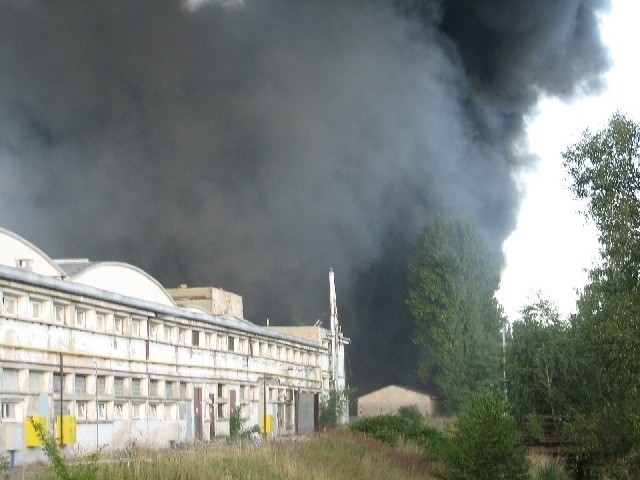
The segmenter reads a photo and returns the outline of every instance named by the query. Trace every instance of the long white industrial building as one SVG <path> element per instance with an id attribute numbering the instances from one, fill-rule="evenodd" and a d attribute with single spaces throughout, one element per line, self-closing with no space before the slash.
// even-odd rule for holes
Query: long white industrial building
<path id="1" fill-rule="evenodd" d="M 132 265 L 114 262 L 93 263 L 85 259 L 52 260 L 37 247 L 10 231 L 0 229 L 0 296 L 3 302 L 0 317 L 0 449 L 15 466 L 43 459 L 43 453 L 29 417 L 42 424 L 56 437 L 66 455 L 87 453 L 99 449 L 123 449 L 132 441 L 160 448 L 181 442 L 204 441 L 229 434 L 229 418 L 238 407 L 246 426 L 258 425 L 268 436 L 312 432 L 317 425 L 320 395 L 345 387 L 344 347 L 349 343 L 338 324 L 332 271 L 329 281 L 331 328 L 258 326 L 242 318 L 242 297 L 213 287 L 165 289 L 148 274 Z"/>

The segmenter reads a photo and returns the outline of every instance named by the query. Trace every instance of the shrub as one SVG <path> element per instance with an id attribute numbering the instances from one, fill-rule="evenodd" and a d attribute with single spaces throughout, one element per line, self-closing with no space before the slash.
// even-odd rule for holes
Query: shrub
<path id="1" fill-rule="evenodd" d="M 424 417 L 417 407 L 416 405 L 409 405 L 398 408 L 397 412 L 397 416 L 408 419 L 420 424 L 424 424 Z"/>
<path id="2" fill-rule="evenodd" d="M 249 428 L 246 427 L 246 422 L 241 417 L 241 407 L 237 406 L 231 413 L 230 418 L 230 439 L 236 439 L 240 438 L 242 439 L 250 437 L 252 433 L 260 433 L 261 429 L 257 424 Z"/>
<path id="3" fill-rule="evenodd" d="M 339 423 L 348 406 L 348 402 L 347 398 L 348 392 L 344 390 L 340 391 L 334 390 L 329 392 L 329 394 L 322 397 L 320 405 L 319 420 L 319 424 L 321 428 L 335 428 Z"/>
<path id="4" fill-rule="evenodd" d="M 528 462 L 523 444 L 514 419 L 508 412 L 507 404 L 499 395 L 485 390 L 473 396 L 468 407 L 458 418 L 452 430 L 443 452 L 444 470 L 443 477 L 449 480 L 521 480 L 530 479 Z"/>
<path id="5" fill-rule="evenodd" d="M 361 419 L 351 425 L 351 430 L 377 439 L 389 444 L 396 446 L 401 439 L 408 442 L 415 444 L 424 449 L 428 457 L 434 459 L 438 457 L 440 449 L 443 443 L 443 435 L 438 431 L 432 428 L 427 427 L 407 418 L 401 417 L 397 415 L 383 415 Z"/>

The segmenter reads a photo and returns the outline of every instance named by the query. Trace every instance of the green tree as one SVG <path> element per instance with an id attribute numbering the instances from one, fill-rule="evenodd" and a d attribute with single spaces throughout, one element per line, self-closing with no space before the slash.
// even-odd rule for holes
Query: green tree
<path id="1" fill-rule="evenodd" d="M 412 286 L 407 302 L 410 310 L 416 321 L 418 329 L 413 341 L 427 348 L 428 359 L 419 364 L 419 373 L 424 380 L 435 380 L 442 391 L 446 408 L 451 411 L 458 411 L 473 393 L 487 384 L 499 381 L 500 371 L 501 342 L 500 330 L 504 323 L 502 311 L 494 297 L 499 285 L 499 269 L 480 233 L 468 222 L 437 217 L 427 223 L 417 241 L 415 249 L 409 261 L 409 279 Z"/>
<path id="2" fill-rule="evenodd" d="M 640 392 L 640 253 L 640 127 L 622 114 L 615 113 L 604 130 L 594 133 L 586 132 L 578 143 L 568 148 L 563 155 L 565 165 L 573 178 L 572 190 L 579 199 L 586 201 L 586 212 L 598 228 L 601 247 L 601 264 L 590 272 L 590 280 L 578 303 L 578 312 L 574 319 L 581 346 L 589 354 L 592 371 L 588 378 L 591 395 L 577 405 L 577 420 L 574 425 L 574 435 L 586 451 L 595 455 L 611 478 L 640 478 L 640 403 L 637 399 Z"/>
<path id="3" fill-rule="evenodd" d="M 514 419 L 508 412 L 508 406 L 500 394 L 488 391 L 482 391 L 473 396 L 468 407 L 457 419 L 443 453 L 445 471 L 443 476 L 448 480 L 529 480 L 529 464 L 523 444 Z"/>
<path id="4" fill-rule="evenodd" d="M 575 359 L 570 324 L 562 321 L 555 305 L 538 294 L 537 299 L 522 309 L 520 318 L 513 323 L 506 353 L 508 398 L 518 422 L 521 426 L 525 425 L 530 415 L 550 415 L 557 418 L 567 414 L 570 407 L 571 391 L 573 387 L 571 380 L 575 372 Z"/>

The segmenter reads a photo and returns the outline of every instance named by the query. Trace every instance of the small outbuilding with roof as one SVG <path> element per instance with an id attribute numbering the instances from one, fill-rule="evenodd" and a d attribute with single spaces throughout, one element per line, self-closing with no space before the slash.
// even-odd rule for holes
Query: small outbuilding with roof
<path id="1" fill-rule="evenodd" d="M 439 400 L 435 395 L 410 388 L 396 385 L 390 385 L 380 389 L 359 397 L 357 401 L 358 417 L 366 417 L 396 413 L 400 407 L 415 405 L 420 412 L 426 417 L 432 417 L 438 415 L 439 411 Z"/>

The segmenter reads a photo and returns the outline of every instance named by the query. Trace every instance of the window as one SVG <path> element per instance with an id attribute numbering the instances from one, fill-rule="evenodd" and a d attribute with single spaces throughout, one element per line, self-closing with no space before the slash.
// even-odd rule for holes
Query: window
<path id="1" fill-rule="evenodd" d="M 179 416 L 179 420 L 185 420 L 186 418 L 186 404 L 185 402 L 181 402 L 180 404 L 179 402 L 179 413 L 178 411 Z"/>
<path id="2" fill-rule="evenodd" d="M 133 418 L 140 419 L 144 418 L 144 403 L 134 403 L 133 405 L 132 403 L 133 414 Z"/>
<path id="3" fill-rule="evenodd" d="M 2 402 L 0 406 L 2 420 L 17 420 L 17 404 L 10 402 Z"/>
<path id="4" fill-rule="evenodd" d="M 164 409 L 164 419 L 167 420 L 175 420 L 176 418 L 176 408 L 175 404 L 165 404 Z"/>
<path id="5" fill-rule="evenodd" d="M 132 395 L 139 396 L 142 394 L 141 391 L 141 379 L 137 378 L 133 378 L 135 379 L 132 379 Z"/>
<path id="6" fill-rule="evenodd" d="M 33 299 L 32 298 L 29 302 L 29 315 L 31 318 L 38 319 L 41 317 L 42 311 L 42 305 L 41 301 Z"/>
<path id="7" fill-rule="evenodd" d="M 75 392 L 76 394 L 83 393 L 87 393 L 87 377 L 84 375 L 76 375 L 75 378 Z"/>
<path id="8" fill-rule="evenodd" d="M 186 383 L 182 382 L 181 381 L 179 386 L 180 394 L 180 398 L 186 398 L 187 396 L 187 387 Z"/>
<path id="9" fill-rule="evenodd" d="M 166 382 L 165 387 L 165 393 L 167 398 L 175 398 L 175 383 L 171 382 Z"/>
<path id="10" fill-rule="evenodd" d="M 140 322 L 141 321 L 133 319 L 131 323 L 131 335 L 135 337 L 139 337 L 140 335 Z"/>
<path id="11" fill-rule="evenodd" d="M 106 329 L 106 314 L 101 312 L 96 312 L 96 330 L 101 331 L 105 331 Z"/>
<path id="12" fill-rule="evenodd" d="M 149 419 L 157 419 L 158 417 L 158 405 L 156 404 L 149 404 Z"/>
<path id="13" fill-rule="evenodd" d="M 172 341 L 171 340 L 172 327 L 171 329 L 171 327 L 165 325 L 164 330 L 164 340 L 168 342 Z"/>
<path id="14" fill-rule="evenodd" d="M 72 405 L 70 401 L 66 401 L 62 402 L 62 406 L 59 401 L 55 401 L 53 402 L 54 408 L 54 415 L 71 415 L 73 414 L 71 410 Z"/>
<path id="15" fill-rule="evenodd" d="M 227 347 L 228 351 L 233 352 L 235 349 L 235 338 L 231 336 L 229 336 L 228 339 L 228 343 Z"/>
<path id="16" fill-rule="evenodd" d="M 53 392 L 56 393 L 60 393 L 62 389 L 61 387 L 62 387 L 61 377 L 59 373 L 54 373 L 53 376 Z"/>
<path id="17" fill-rule="evenodd" d="M 115 379 L 114 377 L 114 394 L 117 395 L 123 395 L 124 393 L 124 378 L 120 377 L 116 377 Z"/>
<path id="18" fill-rule="evenodd" d="M 253 400 L 259 400 L 260 396 L 260 392 L 259 388 L 255 386 L 251 386 L 250 389 L 250 398 Z"/>
<path id="19" fill-rule="evenodd" d="M 125 328 L 125 320 L 123 317 L 117 316 L 115 317 L 114 318 L 114 332 L 118 334 L 124 334 Z"/>
<path id="20" fill-rule="evenodd" d="M 16 267 L 19 268 L 30 271 L 32 270 L 33 259 L 23 258 L 21 259 L 16 259 Z"/>
<path id="21" fill-rule="evenodd" d="M 4 368 L 2 371 L 2 382 L 3 392 L 18 391 L 19 384 L 18 381 L 18 370 Z"/>
<path id="22" fill-rule="evenodd" d="M 99 402 L 98 405 L 98 419 L 103 420 L 107 419 L 107 403 L 105 402 Z"/>
<path id="23" fill-rule="evenodd" d="M 180 344 L 185 344 L 186 342 L 186 330 L 184 329 L 179 329 L 179 334 L 178 339 Z"/>
<path id="24" fill-rule="evenodd" d="M 158 325 L 155 323 L 151 323 L 151 321 L 148 325 L 148 335 L 149 339 L 157 339 Z"/>
<path id="25" fill-rule="evenodd" d="M 105 394 L 106 392 L 106 377 L 104 376 L 98 376 L 96 379 L 96 393 L 101 394 Z"/>
<path id="26" fill-rule="evenodd" d="M 123 419 L 124 417 L 124 403 L 120 402 L 116 402 L 115 404 L 114 402 L 114 412 L 113 414 L 115 419 Z"/>
<path id="27" fill-rule="evenodd" d="M 225 411 L 224 407 L 226 406 L 224 404 L 218 403 L 217 406 L 217 417 L 220 418 L 224 418 Z"/>
<path id="28" fill-rule="evenodd" d="M 86 317 L 86 313 L 84 310 L 76 309 L 75 314 L 75 318 L 74 325 L 77 327 L 84 328 L 85 326 Z"/>
<path id="29" fill-rule="evenodd" d="M 54 304 L 54 321 L 57 323 L 61 324 L 65 324 L 67 319 L 67 307 L 63 305 L 58 304 Z"/>
<path id="30" fill-rule="evenodd" d="M 31 393 L 38 393 L 42 392 L 43 388 L 43 376 L 44 378 L 43 372 L 37 371 L 30 371 L 28 379 L 29 391 Z"/>
<path id="31" fill-rule="evenodd" d="M 158 380 L 150 380 L 149 387 L 149 396 L 157 396 L 158 394 Z"/>
<path id="32" fill-rule="evenodd" d="M 200 332 L 197 330 L 193 330 L 192 333 L 192 345 L 195 346 L 199 346 L 200 344 Z"/>
<path id="33" fill-rule="evenodd" d="M 79 421 L 80 420 L 86 420 L 87 418 L 87 402 L 82 401 L 78 401 L 77 403 L 76 401 L 76 415 Z"/>
<path id="34" fill-rule="evenodd" d="M 16 315 L 17 313 L 17 299 L 14 297 L 8 296 L 4 296 L 3 299 L 3 313 L 7 315 Z"/>

